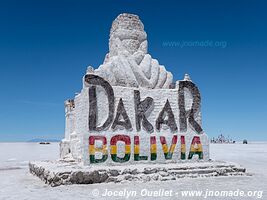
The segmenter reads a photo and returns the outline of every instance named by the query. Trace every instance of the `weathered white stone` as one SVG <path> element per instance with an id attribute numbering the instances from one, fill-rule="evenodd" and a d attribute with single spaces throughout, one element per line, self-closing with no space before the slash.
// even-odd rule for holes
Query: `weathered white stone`
<path id="1" fill-rule="evenodd" d="M 99 66 L 99 68 L 95 70 L 95 74 L 109 81 L 111 85 L 116 86 L 138 87 L 149 88 L 169 88 L 172 82 L 173 77 L 170 72 L 166 71 L 165 67 L 159 64 L 157 60 L 152 58 L 147 52 L 148 47 L 147 36 L 146 32 L 144 30 L 144 26 L 137 15 L 129 14 L 124 13 L 118 16 L 113 23 L 110 31 L 109 48 L 109 52 L 106 56 L 103 64 Z"/>
<path id="2" fill-rule="evenodd" d="M 29 168 L 31 173 L 37 176 L 48 184 L 54 187 L 59 185 L 80 184 L 88 184 L 112 182 L 117 183 L 127 181 L 147 182 L 150 181 L 162 181 L 175 180 L 181 178 L 213 177 L 218 176 L 247 176 L 249 175 L 244 168 L 236 164 L 216 161 L 189 163 L 180 163 L 158 164 L 143 164 L 132 166 L 113 166 L 107 167 L 99 165 L 94 167 L 82 166 L 78 163 L 74 162 L 56 161 L 34 161 L 29 163 Z M 122 170 L 124 173 L 120 173 Z"/>
<path id="3" fill-rule="evenodd" d="M 190 74 L 185 74 L 184 79 L 184 81 L 192 81 L 189 75 Z"/>
<path id="4" fill-rule="evenodd" d="M 120 14 L 114 21 L 110 31 L 109 48 L 109 52 L 106 56 L 104 62 L 97 70 L 90 66 L 86 69 L 86 74 L 83 78 L 83 87 L 80 93 L 75 96 L 74 101 L 66 101 L 66 125 L 65 138 L 61 144 L 61 158 L 72 160 L 88 165 L 90 164 L 89 156 L 89 136 L 105 136 L 107 140 L 108 152 L 108 160 L 100 165 L 123 165 L 152 162 L 162 163 L 177 162 L 181 161 L 181 136 L 185 136 L 186 153 L 186 157 L 188 157 L 192 140 L 195 136 L 200 137 L 204 153 L 203 158 L 205 161 L 209 160 L 209 143 L 208 138 L 204 131 L 196 131 L 189 122 L 189 115 L 193 109 L 194 100 L 194 96 L 189 88 L 184 88 L 184 109 L 187 126 L 186 131 L 180 131 L 181 112 L 179 103 L 181 91 L 179 87 L 183 82 L 193 83 L 187 73 L 183 81 L 178 81 L 174 85 L 172 74 L 166 70 L 164 66 L 159 64 L 157 60 L 152 58 L 147 52 L 148 45 L 146 32 L 144 30 L 144 26 L 137 15 L 129 14 Z M 97 131 L 89 130 L 89 109 L 92 108 L 89 104 L 89 88 L 93 87 L 85 80 L 88 75 L 93 75 L 101 77 L 111 85 L 114 93 L 114 106 L 115 112 L 112 121 L 113 122 L 121 99 L 127 114 L 131 123 L 131 129 L 127 130 L 123 126 L 119 126 L 114 129 L 111 128 L 111 123 L 105 130 Z M 113 135 L 123 134 L 129 136 L 131 140 L 131 158 L 129 162 L 123 163 L 117 163 L 112 160 L 110 154 L 110 141 Z M 146 114 L 147 120 L 153 125 L 154 131 L 148 132 L 141 124 L 141 130 L 138 130 L 136 118 L 135 102 L 134 95 L 136 89 L 140 92 L 140 100 L 142 101 L 146 98 L 153 98 L 153 104 L 150 109 Z M 96 86 L 96 99 L 97 103 L 96 108 L 97 113 L 96 125 L 100 126 L 105 122 L 109 115 L 109 105 L 107 92 L 100 86 Z M 170 130 L 170 127 L 165 124 L 161 126 L 160 130 L 156 130 L 156 124 L 159 116 L 167 101 L 168 101 L 174 116 L 174 121 L 177 127 L 176 131 Z M 178 135 L 178 141 L 171 160 L 166 160 L 160 140 L 160 136 L 165 136 L 168 147 L 170 147 L 173 135 Z M 140 156 L 148 156 L 148 161 L 134 161 L 134 138 L 137 134 L 140 138 Z M 156 136 L 157 154 L 157 161 L 150 161 L 150 136 Z M 194 110 L 193 118 L 200 127 L 202 122 L 200 106 Z M 124 144 L 118 142 L 118 157 L 124 157 Z M 96 158 L 101 158 L 101 152 L 96 152 Z M 200 104 L 200 95 L 197 95 L 197 99 Z M 101 144 L 95 144 L 101 149 Z M 165 112 L 163 116 L 167 119 Z M 198 159 L 193 156 L 193 160 Z"/>
<path id="5" fill-rule="evenodd" d="M 72 146 L 71 138 L 71 134 L 74 132 L 75 128 L 74 126 L 75 122 L 74 110 L 75 106 L 74 104 L 74 100 L 66 100 L 65 103 L 65 137 L 60 144 L 60 157 L 63 158 L 68 154 L 71 152 L 71 144 Z"/>

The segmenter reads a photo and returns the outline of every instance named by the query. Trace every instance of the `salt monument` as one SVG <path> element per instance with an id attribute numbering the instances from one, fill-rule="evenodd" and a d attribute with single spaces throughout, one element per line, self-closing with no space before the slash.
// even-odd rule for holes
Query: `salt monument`
<path id="1" fill-rule="evenodd" d="M 200 176 L 213 176 L 223 174 L 237 175 L 246 172 L 244 168 L 228 164 L 209 160 L 209 139 L 202 127 L 201 104 L 201 96 L 198 88 L 186 73 L 183 80 L 173 81 L 173 74 L 148 53 L 148 47 L 147 34 L 141 21 L 137 15 L 129 14 L 120 14 L 113 22 L 110 32 L 109 45 L 109 51 L 106 55 L 103 63 L 98 68 L 88 67 L 82 80 L 83 84 L 81 92 L 72 99 L 65 101 L 65 114 L 66 120 L 65 137 L 60 144 L 60 160 L 47 162 L 30 162 L 30 168 L 31 172 L 53 186 L 62 184 L 83 183 L 118 182 L 125 180 L 171 180 L 196 174 Z M 158 174 L 165 172 L 164 177 Z"/>

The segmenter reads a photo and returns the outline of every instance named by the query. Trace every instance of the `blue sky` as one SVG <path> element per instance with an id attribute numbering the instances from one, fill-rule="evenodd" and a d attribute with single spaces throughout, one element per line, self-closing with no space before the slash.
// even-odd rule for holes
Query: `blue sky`
<path id="1" fill-rule="evenodd" d="M 0 100 L 1 104 L 0 117 L 0 141 L 23 141 L 35 138 L 62 138 L 64 134 L 64 100 L 73 97 L 74 93 L 80 91 L 82 84 L 81 80 L 88 64 L 97 67 L 103 62 L 104 57 L 108 50 L 108 37 L 111 24 L 117 15 L 123 12 L 138 14 L 143 22 L 148 36 L 150 54 L 174 74 L 174 79 L 182 79 L 185 73 L 189 73 L 194 82 L 199 86 L 202 96 L 203 127 L 210 137 L 223 133 L 239 140 L 246 138 L 250 140 L 267 140 L 267 22 L 267 2 L 256 0 L 195 1 L 119 0 L 72 1 L 68 0 L 60 1 L 53 0 L 39 1 L 28 0 L 20 1 L 9 0 L 0 2 Z M 207 41 L 213 44 L 205 47 L 199 43 Z M 186 46 L 182 47 L 177 44 L 185 41 Z"/>

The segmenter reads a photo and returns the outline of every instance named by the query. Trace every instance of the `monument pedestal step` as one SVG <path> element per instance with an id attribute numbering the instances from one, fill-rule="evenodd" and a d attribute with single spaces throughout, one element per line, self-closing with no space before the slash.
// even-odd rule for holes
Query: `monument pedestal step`
<path id="1" fill-rule="evenodd" d="M 34 161 L 29 163 L 29 168 L 31 173 L 37 176 L 46 183 L 54 187 L 54 186 L 74 184 L 88 184 L 114 182 L 117 183 L 121 182 L 138 181 L 144 182 L 153 181 L 162 181 L 175 180 L 181 178 L 215 177 L 220 176 L 241 176 L 248 175 L 245 168 L 233 163 L 228 163 L 220 161 L 197 162 L 172 163 L 156 164 L 152 164 L 122 165 L 107 166 L 99 165 L 83 166 L 75 162 L 68 162 L 61 160 L 57 161 Z"/>

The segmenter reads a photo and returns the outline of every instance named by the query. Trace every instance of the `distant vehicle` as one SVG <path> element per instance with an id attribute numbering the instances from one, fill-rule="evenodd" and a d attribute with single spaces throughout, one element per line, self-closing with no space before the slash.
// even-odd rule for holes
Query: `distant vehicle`
<path id="1" fill-rule="evenodd" d="M 40 142 L 39 144 L 45 145 L 50 144 L 50 142 Z"/>
<path id="2" fill-rule="evenodd" d="M 248 144 L 248 141 L 247 140 L 243 140 L 243 144 Z"/>

